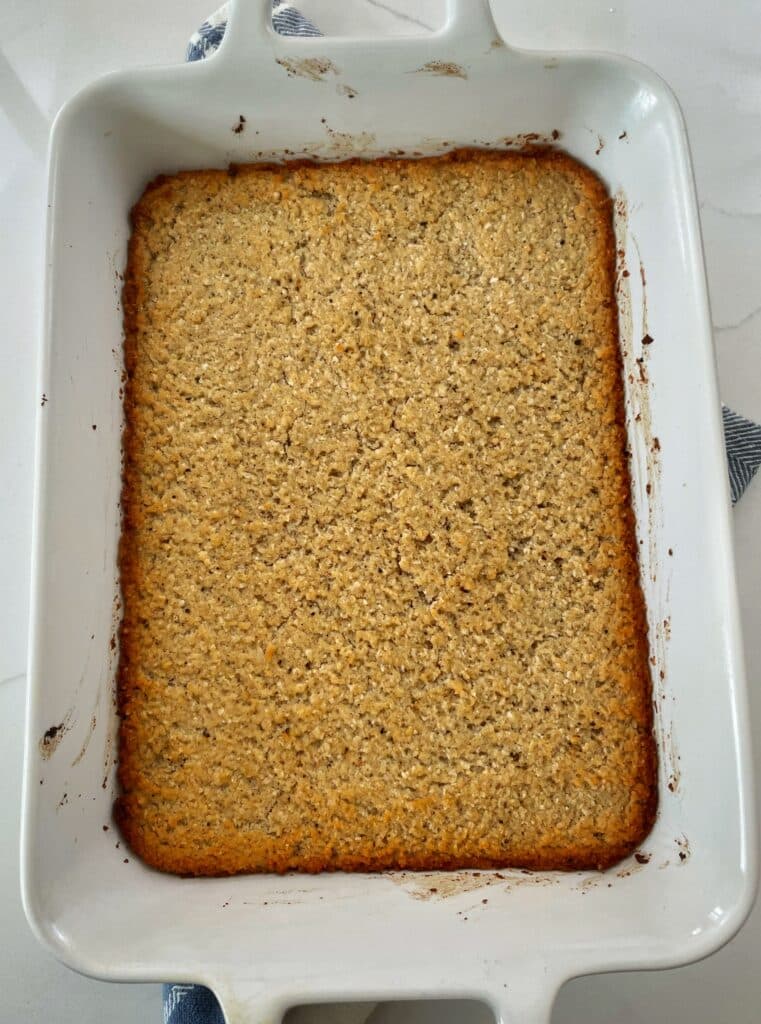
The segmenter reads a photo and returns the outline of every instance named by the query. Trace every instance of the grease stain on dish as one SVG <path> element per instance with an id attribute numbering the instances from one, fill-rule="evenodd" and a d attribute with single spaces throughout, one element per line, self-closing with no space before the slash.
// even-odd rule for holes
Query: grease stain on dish
<path id="1" fill-rule="evenodd" d="M 349 158 L 367 153 L 374 145 L 376 141 L 376 135 L 370 132 L 350 133 L 344 132 L 334 129 L 325 123 L 324 128 L 330 138 L 326 148 L 329 156 L 334 159 Z"/>
<path id="2" fill-rule="evenodd" d="M 496 143 L 498 147 L 513 150 L 527 151 L 544 149 L 553 146 L 561 137 L 561 132 L 556 128 L 547 133 L 531 132 L 519 133 L 515 135 L 502 137 Z M 496 144 L 495 143 L 483 143 L 488 149 Z"/>
<path id="3" fill-rule="evenodd" d="M 691 855 L 691 845 L 687 836 L 683 833 L 674 839 L 677 849 L 677 859 L 675 863 L 675 867 L 680 867 L 687 863 Z M 658 864 L 659 870 L 663 870 L 672 866 L 672 859 L 667 859 Z"/>
<path id="4" fill-rule="evenodd" d="M 594 873 L 596 874 L 589 874 L 581 880 L 578 886 L 576 886 L 576 891 L 583 895 L 596 888 L 604 881 L 606 880 L 607 876 L 605 875 Z"/>
<path id="5" fill-rule="evenodd" d="M 432 872 L 400 871 L 390 872 L 387 876 L 393 883 L 401 887 L 414 899 L 422 901 L 441 900 L 476 892 L 485 888 L 499 887 L 502 891 L 510 893 L 513 889 L 529 885 L 543 887 L 557 884 L 559 880 L 557 876 L 547 873 L 506 869 L 502 871 L 472 871 Z"/>
<path id="6" fill-rule="evenodd" d="M 440 77 L 455 77 L 467 80 L 467 74 L 464 68 L 460 65 L 453 62 L 447 62 L 433 59 L 410 73 L 425 73 Z"/>
<path id="7" fill-rule="evenodd" d="M 662 778 L 667 792 L 676 795 L 681 787 L 680 756 L 675 738 L 671 701 L 667 704 L 666 675 L 668 647 L 672 631 L 670 599 L 673 548 L 661 551 L 658 544 L 662 523 L 662 511 L 660 502 L 662 441 L 654 432 L 651 411 L 651 378 L 649 360 L 657 347 L 656 339 L 650 332 L 647 296 L 647 275 L 637 239 L 629 230 L 629 209 L 625 195 L 620 191 L 614 198 L 614 216 L 617 252 L 617 295 L 622 354 L 626 384 L 627 428 L 634 450 L 633 455 L 640 472 L 632 475 L 635 504 L 639 511 L 638 530 L 641 572 L 645 588 L 651 653 L 653 706 L 655 714 L 655 730 Z M 638 294 L 639 320 L 635 332 L 632 295 L 632 288 Z M 628 245 L 632 268 L 636 265 L 637 270 L 633 274 L 626 265 Z"/>
<path id="8" fill-rule="evenodd" d="M 79 752 L 71 763 L 71 767 L 74 767 L 80 763 L 84 757 L 86 753 L 93 735 L 97 726 L 97 717 L 95 711 L 91 716 L 89 725 L 86 734 Z M 96 711 L 100 700 L 100 689 L 96 701 Z"/>
<path id="9" fill-rule="evenodd" d="M 636 504 L 641 509 L 646 508 L 648 525 L 646 558 L 642 563 L 643 574 L 653 583 L 657 582 L 658 559 L 656 521 L 660 475 L 661 444 L 654 439 L 650 399 L 650 377 L 648 366 L 651 345 L 653 340 L 648 331 L 648 316 L 644 269 L 636 239 L 630 234 L 628 224 L 628 204 L 623 192 L 618 192 L 614 201 L 614 218 L 616 238 L 617 282 L 617 294 L 622 353 L 626 382 L 627 419 L 629 436 L 635 438 L 639 466 L 644 465 L 645 472 L 633 481 L 640 491 Z M 642 280 L 640 344 L 634 342 L 635 337 L 631 288 L 632 276 L 626 265 L 626 252 L 629 239 L 636 252 Z M 648 608 L 649 614 L 658 622 L 664 618 L 661 595 L 658 608 Z M 663 660 L 659 651 L 656 659 L 662 664 Z"/>
<path id="10" fill-rule="evenodd" d="M 268 890 L 266 894 L 268 898 L 261 900 L 242 900 L 240 906 L 266 907 L 271 906 L 287 906 L 300 905 L 306 903 L 309 897 L 313 897 L 316 895 L 314 889 L 308 888 L 300 888 L 296 889 Z"/>
<path id="11" fill-rule="evenodd" d="M 298 151 L 284 150 L 259 150 L 252 154 L 253 161 L 286 165 L 292 160 L 308 160 L 316 163 L 329 162 L 337 162 L 354 158 L 369 159 L 378 156 L 375 133 L 369 132 L 343 132 L 329 125 L 323 116 L 320 120 L 321 129 L 327 134 L 327 139 L 312 140 L 305 142 L 302 149 Z"/>
<path id="12" fill-rule="evenodd" d="M 324 81 L 328 73 L 339 74 L 338 70 L 331 60 L 325 58 L 313 57 L 311 58 L 277 58 L 275 62 L 286 71 L 289 77 L 301 77 L 316 82 Z"/>
<path id="13" fill-rule="evenodd" d="M 643 344 L 647 345 L 652 344 L 653 340 L 649 333 L 649 322 L 647 296 L 646 288 L 647 284 L 645 269 L 638 243 L 636 237 L 632 235 L 632 243 L 637 255 L 642 293 L 642 315 L 641 322 L 643 338 Z"/>
<path id="14" fill-rule="evenodd" d="M 61 741 L 71 726 L 72 710 L 70 709 L 65 715 L 62 721 L 47 728 L 38 742 L 38 749 L 43 759 L 49 760 L 56 751 Z"/>
<path id="15" fill-rule="evenodd" d="M 673 732 L 673 722 L 663 728 L 660 740 L 660 744 L 664 775 L 667 780 L 667 788 L 669 792 L 675 795 L 679 792 L 681 781 L 681 759 Z"/>
<path id="16" fill-rule="evenodd" d="M 118 760 L 115 754 L 118 730 L 118 718 L 114 715 L 112 719 L 108 724 L 103 753 L 103 770 L 104 774 L 101 786 L 104 790 L 108 789 L 109 779 L 113 770 L 117 764 Z M 114 698 L 116 702 L 116 693 L 114 692 Z M 115 692 L 116 688 L 114 681 L 114 690 Z"/>

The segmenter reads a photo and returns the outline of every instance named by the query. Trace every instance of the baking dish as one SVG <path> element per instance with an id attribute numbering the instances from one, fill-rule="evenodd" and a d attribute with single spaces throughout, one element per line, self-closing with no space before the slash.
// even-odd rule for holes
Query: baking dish
<path id="1" fill-rule="evenodd" d="M 288 1005 L 337 999 L 451 996 L 486 999 L 503 1021 L 547 1021 L 558 985 L 572 976 L 603 970 L 673 966 L 709 954 L 734 934 L 750 908 L 757 876 L 744 675 L 733 574 L 728 492 L 697 214 L 683 121 L 668 88 L 649 70 L 615 56 L 519 53 L 502 43 L 482 0 L 458 0 L 440 33 L 400 40 L 284 39 L 271 32 L 268 2 L 246 0 L 235 7 L 219 54 L 202 64 L 111 75 L 81 92 L 59 113 L 52 138 L 45 327 L 41 364 L 29 700 L 23 827 L 22 884 L 27 916 L 41 940 L 69 966 L 104 979 L 198 981 L 216 990 L 229 1021 L 276 1021 Z M 656 827 L 637 857 L 604 874 L 489 872 L 180 879 L 151 872 L 125 851 L 109 819 L 115 788 L 115 638 L 119 615 L 116 551 L 119 529 L 122 336 L 119 274 L 125 262 L 129 207 L 156 173 L 254 160 L 433 153 L 457 146 L 519 145 L 554 141 L 599 172 L 615 195 L 620 246 L 620 307 L 634 491 L 648 609 L 660 753 L 660 812 Z"/>

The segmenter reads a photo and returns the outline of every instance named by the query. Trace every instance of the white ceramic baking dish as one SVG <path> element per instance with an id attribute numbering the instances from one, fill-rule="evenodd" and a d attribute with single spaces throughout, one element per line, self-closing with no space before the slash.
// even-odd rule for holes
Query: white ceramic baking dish
<path id="1" fill-rule="evenodd" d="M 201 64 L 110 75 L 83 91 L 59 113 L 52 136 L 45 329 L 41 365 L 31 656 L 23 827 L 23 891 L 27 915 L 41 941 L 72 968 L 104 979 L 198 981 L 215 989 L 230 1021 L 277 1021 L 287 1005 L 337 999 L 466 996 L 488 1000 L 502 1021 L 545 1022 L 560 983 L 585 972 L 675 966 L 709 954 L 735 934 L 752 904 L 756 871 L 744 676 L 734 580 L 727 483 L 698 220 L 684 125 L 674 98 L 659 77 L 638 64 L 612 56 L 520 53 L 502 44 L 482 0 L 456 0 L 440 33 L 402 40 L 284 39 L 271 32 L 267 0 L 238 2 L 220 53 Z M 635 499 L 648 607 L 661 765 L 659 818 L 639 857 L 605 874 L 466 873 L 302 876 L 185 880 L 152 872 L 128 853 L 110 822 L 115 783 L 114 640 L 119 614 L 116 552 L 119 529 L 122 333 L 119 272 L 124 268 L 130 206 L 157 173 L 272 158 L 431 153 L 460 145 L 499 146 L 533 132 L 550 139 L 555 131 L 559 145 L 594 168 L 618 197 L 621 315 Z"/>

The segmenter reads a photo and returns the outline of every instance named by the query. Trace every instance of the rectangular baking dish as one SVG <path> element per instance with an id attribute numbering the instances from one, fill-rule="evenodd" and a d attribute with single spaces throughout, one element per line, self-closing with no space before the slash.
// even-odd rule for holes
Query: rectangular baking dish
<path id="1" fill-rule="evenodd" d="M 548 1021 L 555 993 L 567 978 L 598 971 L 676 966 L 709 954 L 736 933 L 752 904 L 757 870 L 744 675 L 734 578 L 728 492 L 698 217 L 684 125 L 674 97 L 656 75 L 634 62 L 605 55 L 518 52 L 499 39 L 485 0 L 455 0 L 446 26 L 436 34 L 400 40 L 288 39 L 273 34 L 267 0 L 240 0 L 219 53 L 204 63 L 106 76 L 67 103 L 55 122 L 51 150 L 46 305 L 41 367 L 27 745 L 23 822 L 22 885 L 27 916 L 41 941 L 69 966 L 102 979 L 201 982 L 216 991 L 229 1021 L 277 1021 L 289 1004 L 353 998 L 470 997 L 488 1000 L 501 1021 Z M 122 347 L 121 283 L 131 207 L 149 179 L 161 172 L 262 160 L 438 153 L 459 146 L 500 147 L 544 142 L 556 143 L 600 173 L 615 197 L 619 252 L 619 302 L 634 493 L 649 624 L 660 763 L 658 821 L 638 856 L 605 874 L 493 872 L 184 879 L 158 874 L 131 857 L 114 829 L 116 636 L 120 612 L 116 557 L 119 532 Z"/>

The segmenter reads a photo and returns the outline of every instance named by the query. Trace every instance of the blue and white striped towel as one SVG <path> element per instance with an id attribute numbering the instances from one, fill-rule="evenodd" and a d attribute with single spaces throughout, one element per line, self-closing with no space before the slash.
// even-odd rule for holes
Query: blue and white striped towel
<path id="1" fill-rule="evenodd" d="M 227 23 L 230 3 L 225 3 L 207 19 L 189 41 L 186 52 L 186 60 L 190 62 L 206 58 L 218 48 L 223 38 Z M 279 0 L 273 0 L 272 5 L 273 26 L 278 33 L 288 36 L 321 36 L 320 32 L 313 23 L 290 4 Z"/>
<path id="2" fill-rule="evenodd" d="M 761 426 L 739 415 L 727 407 L 723 406 L 723 418 L 729 477 L 733 505 L 740 498 L 761 464 Z"/>
<path id="3" fill-rule="evenodd" d="M 737 502 L 761 464 L 761 427 L 724 406 L 723 416 L 729 476 L 733 504 Z M 164 988 L 164 1024 L 225 1024 L 222 1011 L 213 993 L 201 986 L 182 984 L 166 984 Z M 186 61 L 202 60 L 212 54 L 221 43 L 227 24 L 229 4 L 225 4 L 206 20 L 190 40 L 186 52 Z M 294 36 L 317 36 L 321 34 L 314 24 L 290 4 L 273 0 L 273 25 L 280 34 Z"/>

